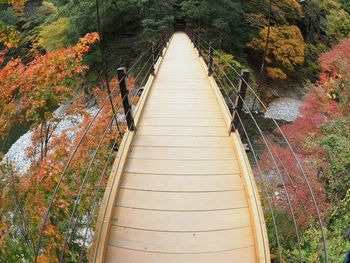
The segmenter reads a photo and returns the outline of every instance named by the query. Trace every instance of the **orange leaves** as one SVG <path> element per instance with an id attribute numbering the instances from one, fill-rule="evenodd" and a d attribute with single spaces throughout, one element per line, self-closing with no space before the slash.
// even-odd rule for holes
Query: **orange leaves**
<path id="1" fill-rule="evenodd" d="M 100 41 L 100 37 L 98 33 L 97 32 L 94 32 L 86 34 L 83 38 L 79 38 L 78 45 L 76 46 L 90 46 L 90 45 L 99 41 Z"/>
<path id="2" fill-rule="evenodd" d="M 99 34 L 95 32 L 91 33 L 89 33 L 84 36 L 84 37 L 79 39 L 78 43 L 75 47 L 75 55 L 80 59 L 82 56 L 82 54 L 89 52 L 90 48 L 91 45 L 99 41 L 100 39 Z"/>
<path id="3" fill-rule="evenodd" d="M 49 52 L 44 55 L 37 55 L 29 64 L 25 65 L 18 59 L 10 60 L 4 68 L 0 69 L 0 121 L 4 123 L 5 119 L 8 123 L 5 129 L 1 129 L 0 134 L 2 138 L 11 128 L 15 121 L 31 120 L 36 122 L 42 118 L 44 113 L 50 111 L 55 106 L 62 102 L 71 96 L 75 87 L 75 79 L 89 68 L 82 64 L 83 55 L 89 51 L 89 46 L 99 40 L 98 33 L 91 33 L 80 39 L 77 45 Z M 14 107 L 17 110 L 13 111 Z"/>
<path id="4" fill-rule="evenodd" d="M 40 255 L 39 257 L 38 255 L 37 262 L 38 263 L 49 263 L 50 262 L 50 258 L 44 255 Z"/>
<path id="5" fill-rule="evenodd" d="M 52 224 L 48 224 L 45 229 L 44 234 L 48 236 L 56 236 L 58 233 L 57 228 L 53 225 Z"/>

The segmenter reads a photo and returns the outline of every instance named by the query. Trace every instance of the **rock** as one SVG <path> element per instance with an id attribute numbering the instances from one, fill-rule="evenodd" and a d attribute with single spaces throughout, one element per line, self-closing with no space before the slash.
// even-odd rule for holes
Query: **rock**
<path id="1" fill-rule="evenodd" d="M 32 137 L 34 133 L 32 130 L 30 130 L 18 139 L 11 147 L 0 162 L 2 164 L 7 163 L 11 163 L 16 171 L 20 173 L 25 173 L 29 168 L 33 160 L 29 159 L 27 155 L 27 152 L 32 145 Z M 83 116 L 79 115 L 68 115 L 63 117 L 66 107 L 61 105 L 54 113 L 55 116 L 61 118 L 57 125 L 52 137 L 55 137 L 59 136 L 65 132 L 71 141 L 75 138 L 79 130 L 80 125 L 83 120 Z M 91 108 L 86 111 L 92 116 L 97 113 L 98 109 L 94 107 Z"/>
<path id="2" fill-rule="evenodd" d="M 284 120 L 290 122 L 294 121 L 298 118 L 299 114 L 299 109 L 303 102 L 300 100 L 293 99 L 289 98 L 280 98 L 270 103 L 264 115 L 265 118 L 271 118 L 279 120 Z"/>

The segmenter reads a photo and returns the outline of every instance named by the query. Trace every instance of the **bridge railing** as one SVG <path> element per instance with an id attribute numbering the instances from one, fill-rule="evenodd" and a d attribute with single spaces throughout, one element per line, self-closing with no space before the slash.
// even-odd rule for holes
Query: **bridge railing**
<path id="1" fill-rule="evenodd" d="M 102 201 L 102 197 L 110 174 L 112 163 L 115 158 L 117 150 L 126 131 L 136 129 L 133 117 L 134 111 L 148 78 L 156 73 L 155 66 L 168 44 L 173 32 L 169 30 L 159 36 L 157 40 L 142 53 L 128 69 L 122 67 L 117 70 L 117 76 L 103 85 L 102 90 L 107 88 L 107 92 L 103 92 L 91 116 L 82 123 L 77 137 L 70 148 L 69 155 L 65 159 L 55 185 L 48 193 L 49 199 L 40 224 L 37 231 L 37 241 L 33 253 L 33 262 L 43 262 L 47 259 L 57 262 L 87 262 L 90 247 L 96 234 L 95 227 L 98 211 Z"/>
<path id="2" fill-rule="evenodd" d="M 250 162 L 260 190 L 260 194 L 269 231 L 271 257 L 274 262 L 304 262 L 302 251 L 304 244 L 301 239 L 301 229 L 307 224 L 315 224 L 321 234 L 320 244 L 315 250 L 323 262 L 328 262 L 326 240 L 321 213 L 314 191 L 314 187 L 304 166 L 277 120 L 271 119 L 270 125 L 274 128 L 265 129 L 261 112 L 252 109 L 251 103 L 252 99 L 259 102 L 263 111 L 267 111 L 267 106 L 256 92 L 257 86 L 249 78 L 249 72 L 237 68 L 226 58 L 220 50 L 216 50 L 213 46 L 192 29 L 186 27 L 185 31 L 208 67 L 208 76 L 213 77 L 223 96 L 232 115 L 232 128 L 230 132 L 239 132 L 246 145 Z M 286 253 L 282 247 L 286 244 L 294 249 L 294 253 Z M 290 158 L 281 158 L 281 149 Z M 250 99 L 245 96 L 246 91 L 250 95 Z M 316 216 L 311 217 L 311 209 Z M 297 207 L 304 207 L 301 212 Z M 286 225 L 290 226 L 286 230 Z M 270 136 L 273 132 L 274 137 Z"/>

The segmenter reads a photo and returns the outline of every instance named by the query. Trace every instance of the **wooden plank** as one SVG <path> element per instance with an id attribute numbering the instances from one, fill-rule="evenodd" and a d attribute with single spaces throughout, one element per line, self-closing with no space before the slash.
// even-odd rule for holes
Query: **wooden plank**
<path id="1" fill-rule="evenodd" d="M 183 174 L 194 175 L 209 175 L 232 174 L 239 173 L 240 169 L 237 163 L 233 160 L 218 160 L 212 161 L 208 160 L 202 161 L 192 161 L 170 160 L 157 160 L 135 159 L 129 159 L 125 168 L 125 172 L 130 173 L 136 173 L 159 174 L 170 174 L 179 175 Z"/>
<path id="2" fill-rule="evenodd" d="M 213 112 L 207 111 L 184 111 L 186 110 L 170 111 L 171 110 L 166 111 L 162 110 L 163 111 L 155 111 L 145 110 L 143 113 L 143 117 L 146 118 L 156 118 L 154 117 L 160 118 L 158 117 L 165 118 L 176 118 L 197 119 L 220 119 L 222 122 L 222 117 L 221 113 L 217 111 L 218 112 L 212 111 Z"/>
<path id="3" fill-rule="evenodd" d="M 219 191 L 240 190 L 244 189 L 241 178 L 238 174 L 236 175 L 207 176 L 193 176 L 189 175 L 183 176 L 166 175 L 146 174 L 134 174 L 126 173 L 123 177 L 120 188 L 159 191 L 191 192 L 212 191 Z"/>
<path id="4" fill-rule="evenodd" d="M 244 190 L 232 191 L 208 192 L 158 192 L 146 190 L 139 190 L 121 189 L 117 201 L 117 206 L 145 209 L 175 211 L 205 211 L 229 209 L 243 208 L 248 206 Z"/>
<path id="5" fill-rule="evenodd" d="M 195 118 L 196 119 L 190 118 L 179 118 L 157 117 L 143 117 L 141 121 L 140 120 L 140 125 L 147 126 L 176 126 L 181 127 L 185 126 L 196 127 L 225 127 L 225 124 L 222 119 L 215 119 L 201 118 L 203 119 Z"/>
<path id="6" fill-rule="evenodd" d="M 170 110 L 175 111 L 179 110 L 192 111 L 216 111 L 218 112 L 219 110 L 217 106 L 213 104 L 201 104 L 181 103 L 167 103 L 163 101 L 164 102 L 156 102 L 158 103 L 152 102 L 147 102 L 147 109 L 150 110 L 155 111 L 166 110 L 164 111 Z"/>
<path id="7" fill-rule="evenodd" d="M 202 148 L 200 147 L 207 148 L 232 148 L 232 143 L 229 139 L 229 137 L 208 137 L 186 136 L 179 137 L 177 136 L 143 136 L 137 135 L 133 143 L 133 146 L 141 146 L 148 147 L 146 146 L 155 147 L 178 147 L 191 148 L 195 147 Z"/>
<path id="8" fill-rule="evenodd" d="M 215 98 L 211 92 L 209 91 L 205 93 L 199 93 L 179 92 L 175 93 L 169 92 L 165 92 L 163 91 L 161 95 L 160 93 L 155 90 L 153 90 L 154 96 L 153 94 L 152 99 L 161 100 L 163 101 L 164 100 L 166 101 L 171 98 L 171 99 L 175 99 L 180 101 L 183 100 L 187 100 L 185 101 L 192 100 L 203 100 L 204 97 L 207 101 L 207 99 L 214 100 Z"/>
<path id="9" fill-rule="evenodd" d="M 184 97 L 191 96 L 201 96 L 199 97 L 208 96 L 213 97 L 214 95 L 212 91 L 208 88 L 209 89 L 192 89 L 190 86 L 180 92 L 179 91 L 179 90 L 173 87 L 167 87 L 154 85 L 151 92 L 152 96 L 158 97 L 176 96 L 181 97 L 186 96 Z M 161 88 L 164 87 L 164 89 Z"/>
<path id="10" fill-rule="evenodd" d="M 200 150 L 197 148 L 186 148 L 176 147 L 178 148 L 170 147 L 147 147 L 133 146 L 130 151 L 129 158 L 134 159 L 146 159 L 169 160 L 223 160 L 231 160 L 236 159 L 231 148 L 200 148 Z"/>
<path id="11" fill-rule="evenodd" d="M 243 247 L 250 247 L 254 245 L 254 242 L 251 229 L 250 227 L 220 231 L 204 232 L 167 232 L 149 231 L 112 226 L 109 245 L 113 246 L 126 248 L 135 250 L 159 253 L 179 253 L 183 254 L 188 253 L 212 253 L 217 251 L 232 250 L 239 249 Z"/>
<path id="12" fill-rule="evenodd" d="M 126 263 L 190 263 L 238 263 L 242 262 L 247 263 L 255 263 L 257 262 L 255 258 L 254 247 L 250 247 L 228 251 L 213 253 L 185 254 L 154 253 L 149 252 L 145 251 L 140 251 L 109 246 L 107 256 L 106 263 L 113 263 L 117 262 Z"/>
<path id="13" fill-rule="evenodd" d="M 153 98 L 152 97 L 149 99 L 149 103 L 154 103 L 173 104 L 181 104 L 200 105 L 211 105 L 215 107 L 217 106 L 216 102 L 209 98 L 201 98 L 197 99 L 185 98 L 178 99 L 172 98 L 165 98 L 161 99 Z"/>
<path id="14" fill-rule="evenodd" d="M 147 136 L 151 135 L 156 136 L 191 136 L 195 135 L 199 137 L 227 137 L 227 132 L 226 128 L 222 127 L 187 127 L 165 126 L 148 126 L 138 125 L 137 135 L 142 136 Z"/>
<path id="15" fill-rule="evenodd" d="M 250 226 L 250 214 L 248 208 L 214 211 L 189 211 L 185 212 L 169 211 L 161 211 L 147 210 L 118 207 L 115 211 L 113 225 L 138 229 L 157 231 L 170 231 L 187 232 L 210 231 L 216 231 L 220 230 L 245 227 Z"/>
<path id="16" fill-rule="evenodd" d="M 184 82 L 180 83 L 181 82 L 171 82 L 167 83 L 167 82 L 158 83 L 158 84 L 153 87 L 155 87 L 154 89 L 158 91 L 163 91 L 174 90 L 179 92 L 194 91 L 203 91 L 212 92 L 209 86 L 207 81 L 202 81 L 204 82 L 199 82 L 193 85 L 189 84 L 191 83 Z"/>

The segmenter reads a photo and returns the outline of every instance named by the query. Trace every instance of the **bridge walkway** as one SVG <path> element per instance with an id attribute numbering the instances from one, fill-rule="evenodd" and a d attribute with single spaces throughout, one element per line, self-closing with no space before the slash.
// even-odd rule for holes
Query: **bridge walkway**
<path id="1" fill-rule="evenodd" d="M 151 85 L 146 89 L 139 104 L 140 109 L 135 118 L 137 130 L 124 139 L 116 161 L 119 167 L 113 170 L 105 195 L 103 207 L 109 206 L 110 215 L 98 220 L 103 229 L 93 262 L 149 263 L 186 262 L 215 262 L 220 263 L 231 262 L 270 262 L 265 225 L 258 194 L 244 149 L 237 133 L 229 134 L 230 116 L 223 99 L 213 79 L 209 77 L 205 65 L 185 33 L 175 33 L 172 38 Z"/>

